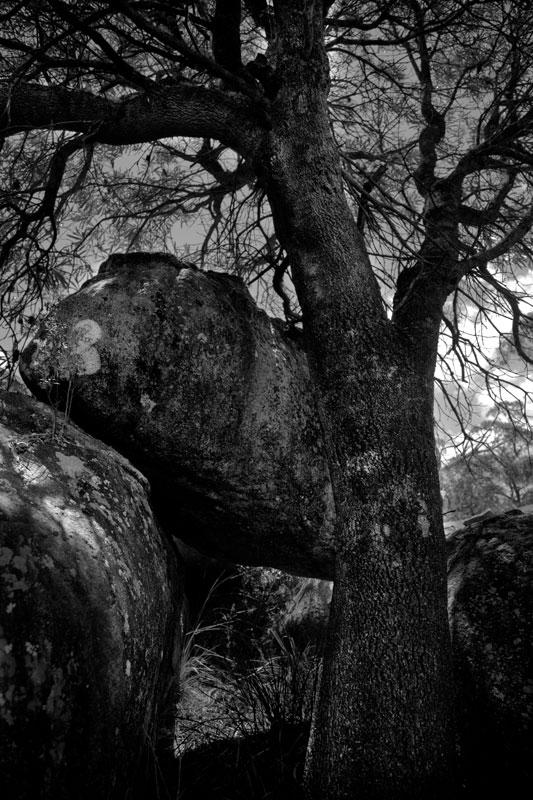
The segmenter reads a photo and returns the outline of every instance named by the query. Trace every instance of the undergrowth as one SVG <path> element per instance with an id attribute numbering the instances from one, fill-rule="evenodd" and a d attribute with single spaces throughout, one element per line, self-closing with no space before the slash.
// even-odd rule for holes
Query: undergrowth
<path id="1" fill-rule="evenodd" d="M 303 643 L 283 631 L 283 618 L 263 608 L 250 608 L 249 599 L 219 610 L 217 614 L 206 614 L 206 610 L 220 586 L 220 581 L 212 588 L 195 622 L 185 637 L 180 670 L 180 698 L 177 709 L 175 751 L 179 765 L 178 800 L 190 800 L 203 796 L 225 800 L 297 800 L 301 792 L 301 778 L 313 703 L 319 672 L 321 645 L 319 641 Z M 264 626 L 268 619 L 276 621 L 273 627 Z"/>

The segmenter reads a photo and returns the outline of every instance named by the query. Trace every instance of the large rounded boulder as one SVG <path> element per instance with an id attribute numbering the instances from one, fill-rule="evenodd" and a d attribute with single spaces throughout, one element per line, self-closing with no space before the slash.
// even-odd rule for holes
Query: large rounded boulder
<path id="1" fill-rule="evenodd" d="M 180 629 L 181 593 L 177 560 L 162 538 L 148 503 L 147 482 L 124 458 L 65 421 L 62 415 L 25 396 L 2 393 L 0 397 L 0 797 L 12 800 L 60 800 L 133 797 L 140 786 L 155 788 L 153 758 L 166 712 L 172 711 L 172 694 Z"/>
<path id="2" fill-rule="evenodd" d="M 504 515 L 489 517 L 462 528 L 449 539 L 449 614 L 458 696 L 457 705 L 461 747 L 461 762 L 466 797 L 522 797 L 523 787 L 533 783 L 533 516 L 511 511 Z"/>
<path id="3" fill-rule="evenodd" d="M 201 271 L 164 254 L 131 253 L 111 256 L 79 291 L 59 303 L 22 357 L 21 373 L 32 391 L 45 401 L 61 402 L 77 423 L 127 456 L 151 481 L 154 505 L 161 520 L 177 536 L 208 555 L 241 563 L 267 565 L 310 576 L 332 576 L 334 507 L 316 403 L 310 385 L 306 355 L 299 340 L 300 335 L 258 309 L 241 280 L 219 273 Z"/>

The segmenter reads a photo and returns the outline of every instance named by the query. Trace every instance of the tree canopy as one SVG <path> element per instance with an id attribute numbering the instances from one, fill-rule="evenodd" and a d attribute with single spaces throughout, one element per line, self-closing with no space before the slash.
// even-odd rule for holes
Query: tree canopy
<path id="1" fill-rule="evenodd" d="M 251 286 L 276 287 L 291 322 L 300 316 L 293 293 L 282 290 L 283 275 L 291 271 L 290 260 L 275 231 L 264 184 L 252 165 L 281 78 L 276 51 L 276 3 L 87 2 L 82 7 L 68 0 L 13 2 L 1 4 L 0 93 L 3 111 L 0 206 L 2 315 L 12 324 L 27 310 L 31 299 L 62 288 L 88 274 L 92 263 L 111 249 L 165 248 L 184 253 L 182 225 L 200 225 L 205 235 L 186 256 L 239 272 Z M 329 113 L 342 164 L 344 190 L 365 242 L 386 304 L 399 318 L 420 312 L 420 301 L 437 291 L 435 269 L 428 266 L 445 255 L 447 267 L 441 281 L 449 297 L 443 316 L 438 379 L 453 416 L 471 371 L 483 370 L 496 399 L 492 354 L 500 329 L 511 333 L 514 345 L 528 362 L 519 334 L 527 322 L 523 279 L 529 268 L 532 221 L 532 13 L 527 2 L 345 2 L 325 3 L 325 47 L 330 64 Z"/>
<path id="2" fill-rule="evenodd" d="M 441 471 L 441 483 L 445 498 L 445 512 L 451 516 L 460 519 L 489 509 L 494 512 L 503 511 L 530 503 L 533 498 L 533 465 L 531 449 L 531 428 L 524 423 L 524 411 L 519 402 L 490 409 L 483 421 L 470 429 L 468 439 L 460 449 L 459 454 L 447 463 Z"/>

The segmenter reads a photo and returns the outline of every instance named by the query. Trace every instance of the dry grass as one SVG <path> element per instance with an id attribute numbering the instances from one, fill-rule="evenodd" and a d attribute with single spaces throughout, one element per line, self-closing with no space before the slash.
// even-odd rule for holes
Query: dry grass
<path id="1" fill-rule="evenodd" d="M 188 800 L 202 795 L 229 800 L 263 800 L 288 797 L 296 800 L 300 791 L 301 774 L 320 662 L 319 646 L 309 644 L 302 647 L 291 637 L 273 629 L 266 639 L 264 628 L 251 636 L 248 622 L 240 611 L 221 614 L 219 620 L 207 625 L 201 623 L 204 608 L 185 639 L 180 672 L 180 700 L 177 711 L 175 749 L 180 764 L 179 799 Z M 227 642 L 238 641 L 244 621 L 248 656 L 243 664 L 224 653 Z M 211 644 L 205 647 L 206 638 Z"/>

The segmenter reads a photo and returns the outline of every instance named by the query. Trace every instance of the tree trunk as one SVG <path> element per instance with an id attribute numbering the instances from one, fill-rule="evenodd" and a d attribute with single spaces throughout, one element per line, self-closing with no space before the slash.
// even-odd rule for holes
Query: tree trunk
<path id="1" fill-rule="evenodd" d="M 386 317 L 374 275 L 343 193 L 338 152 L 331 132 L 326 106 L 328 67 L 323 53 L 320 10 L 305 16 L 304 4 L 290 3 L 280 11 L 278 64 L 284 80 L 273 105 L 269 152 L 263 155 L 264 179 L 279 237 L 288 254 L 302 311 L 311 373 L 317 386 L 337 512 L 335 586 L 327 649 L 306 771 L 308 795 L 319 800 L 422 798 L 449 797 L 453 758 L 452 693 L 450 645 L 447 623 L 444 545 L 439 487 L 433 436 L 432 385 L 439 325 L 429 321 L 414 343 Z"/>
<path id="2" fill-rule="evenodd" d="M 343 798 L 411 798 L 449 797 L 453 744 L 451 709 L 453 704 L 449 634 L 447 626 L 444 539 L 433 433 L 432 386 L 422 361 L 420 372 L 413 369 L 413 362 L 394 337 L 392 326 L 354 300 L 356 312 L 340 299 L 349 296 L 354 282 L 350 275 L 334 275 L 336 261 L 324 260 L 328 267 L 328 298 L 339 300 L 337 314 L 321 314 L 321 297 L 305 318 L 311 369 L 318 387 L 337 514 L 335 588 L 329 638 L 307 772 L 310 797 L 335 800 Z M 306 185 L 300 173 L 299 192 L 304 195 Z M 308 187 L 312 196 L 317 190 L 309 182 Z"/>
<path id="3" fill-rule="evenodd" d="M 373 435 L 374 422 L 368 427 L 367 451 L 359 456 L 359 476 L 353 475 L 352 489 L 344 488 L 337 535 L 343 546 L 338 551 L 333 606 L 323 671 L 321 694 L 314 722 L 312 745 L 307 770 L 307 783 L 311 798 L 432 798 L 450 796 L 453 732 L 451 725 L 452 684 L 445 602 L 444 558 L 437 476 L 430 427 L 432 419 L 427 402 L 413 414 L 412 406 L 421 402 L 400 387 L 395 399 L 397 409 L 404 409 L 405 421 L 400 428 L 402 414 L 392 413 L 399 426 L 395 434 L 390 429 L 390 420 L 382 419 L 383 436 Z M 389 393 L 375 382 L 373 387 L 362 380 L 373 397 Z M 333 438 L 339 431 L 332 419 Z M 358 436 L 364 432 L 362 419 Z"/>

